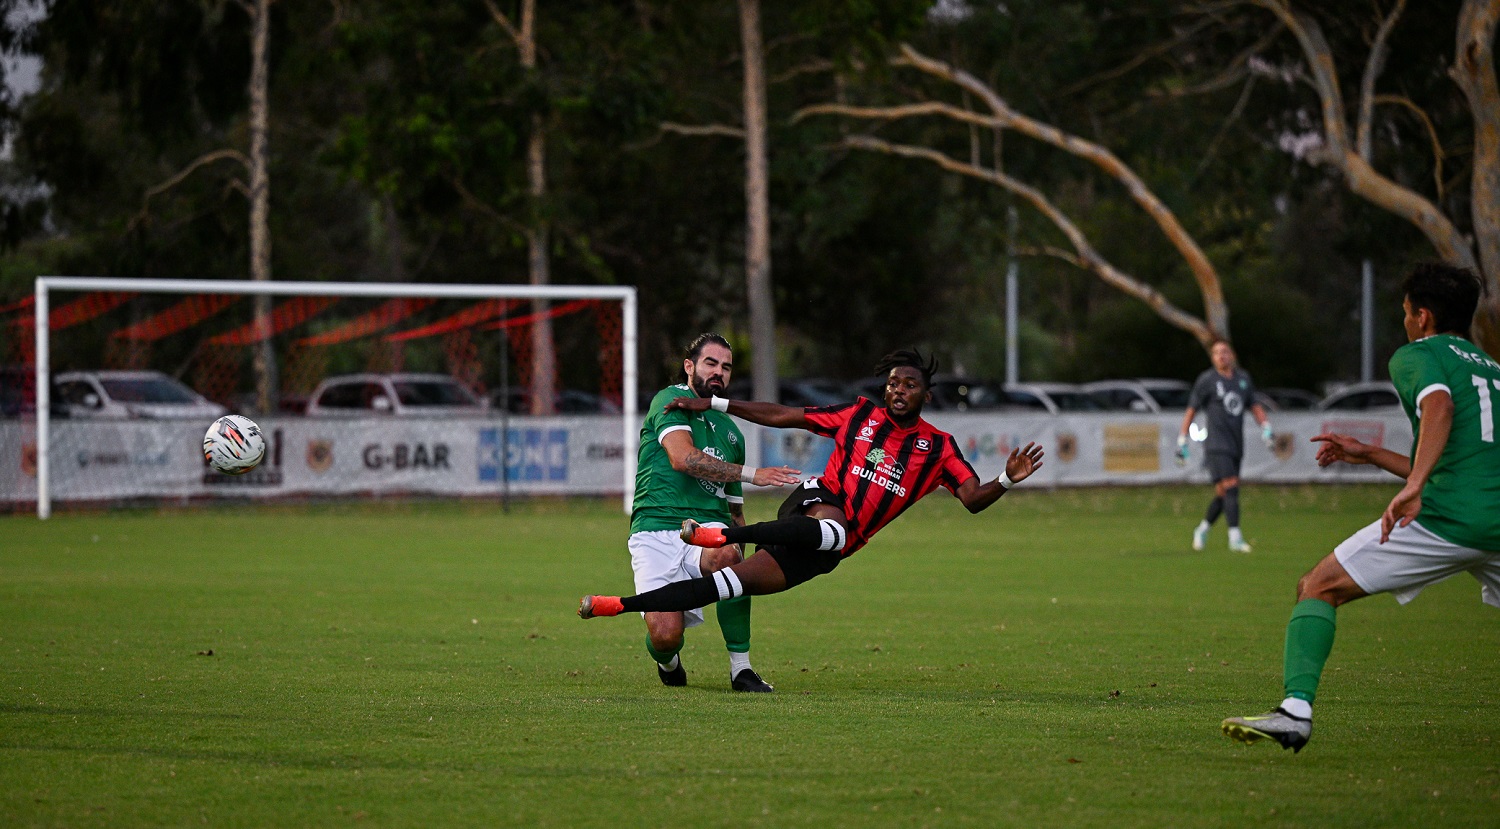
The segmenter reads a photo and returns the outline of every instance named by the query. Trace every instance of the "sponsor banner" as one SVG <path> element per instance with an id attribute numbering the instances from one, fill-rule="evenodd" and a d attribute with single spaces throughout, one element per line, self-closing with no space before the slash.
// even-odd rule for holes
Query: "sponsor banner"
<path id="1" fill-rule="evenodd" d="M 1209 483 L 1201 442 L 1191 442 L 1189 462 L 1180 468 L 1174 461 L 1182 414 L 1091 413 L 1060 416 L 935 412 L 925 419 L 953 435 L 962 453 L 984 481 L 999 476 L 1011 451 L 1030 442 L 1041 443 L 1047 452 L 1043 467 L 1026 485 L 1051 486 L 1118 484 Z M 1261 441 L 1259 427 L 1247 416 L 1242 477 L 1247 482 L 1290 483 L 1352 481 L 1395 483 L 1396 478 L 1373 466 L 1340 464 L 1324 469 L 1316 465 L 1313 435 L 1336 430 L 1405 455 L 1411 451 L 1411 431 L 1405 416 L 1398 412 L 1353 417 L 1308 413 L 1278 413 L 1271 418 L 1276 434 L 1271 448 Z M 799 431 L 763 429 L 761 465 L 788 465 L 810 476 L 821 474 L 834 442 Z"/>
<path id="2" fill-rule="evenodd" d="M 496 418 L 266 418 L 259 422 L 269 443 L 266 461 L 245 476 L 226 476 L 208 469 L 200 452 L 204 422 L 54 420 L 50 455 L 53 498 L 59 501 L 151 497 L 260 497 L 303 494 L 416 493 L 465 495 L 516 494 L 611 494 L 621 492 L 624 453 L 618 416 L 572 416 L 547 418 L 511 417 L 503 427 Z M 1208 483 L 1201 444 L 1193 442 L 1189 463 L 1179 468 L 1174 461 L 1180 414 L 1083 414 L 1054 417 L 933 412 L 930 422 L 954 435 L 960 449 L 983 480 L 997 477 L 1012 449 L 1037 441 L 1047 449 L 1046 463 L 1027 485 L 1048 486 L 1111 484 Z M 1251 418 L 1247 418 L 1242 477 L 1248 482 L 1396 481 L 1391 475 L 1371 466 L 1317 467 L 1312 436 L 1335 430 L 1407 455 L 1412 434 L 1406 418 L 1398 412 L 1336 417 L 1318 413 L 1278 413 L 1272 420 L 1277 433 L 1272 447 L 1265 446 Z M 35 501 L 37 450 L 34 422 L 22 420 L 0 420 L 0 499 L 9 503 Z M 798 430 L 759 429 L 760 466 L 791 466 L 811 477 L 821 473 L 833 448 L 833 441 Z"/>
<path id="3" fill-rule="evenodd" d="M 618 416 L 573 416 L 548 418 L 509 417 L 504 427 L 496 418 L 265 418 L 258 421 L 267 440 L 267 457 L 258 468 L 239 476 L 224 475 L 208 468 L 201 452 L 203 425 L 194 421 L 54 421 L 50 451 L 52 497 L 58 501 L 150 497 L 259 497 L 308 494 L 396 493 L 484 495 L 509 491 L 516 494 L 609 494 L 623 491 L 622 423 Z M 0 500 L 33 502 L 36 497 L 36 442 L 33 422 L 0 420 Z"/>

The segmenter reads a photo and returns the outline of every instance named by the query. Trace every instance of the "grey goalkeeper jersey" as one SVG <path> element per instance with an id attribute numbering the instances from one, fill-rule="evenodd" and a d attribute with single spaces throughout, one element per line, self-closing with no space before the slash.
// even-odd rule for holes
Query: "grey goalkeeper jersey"
<path id="1" fill-rule="evenodd" d="M 1192 389 L 1189 405 L 1195 410 L 1205 413 L 1207 424 L 1207 436 L 1203 444 L 1207 453 L 1221 453 L 1241 457 L 1243 453 L 1243 423 L 1245 411 L 1252 404 L 1255 388 L 1250 374 L 1236 367 L 1227 378 L 1211 367 L 1198 376 Z"/>

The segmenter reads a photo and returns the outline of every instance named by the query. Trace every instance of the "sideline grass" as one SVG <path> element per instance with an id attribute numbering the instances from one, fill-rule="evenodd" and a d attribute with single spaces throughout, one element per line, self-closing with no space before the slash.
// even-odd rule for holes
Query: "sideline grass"
<path id="1" fill-rule="evenodd" d="M 756 697 L 729 693 L 723 647 L 713 622 L 689 633 L 687 689 L 658 685 L 635 618 L 578 621 L 572 612 L 582 592 L 630 591 L 624 520 L 604 502 L 532 502 L 509 514 L 476 505 L 257 508 L 0 518 L 0 824 L 7 826 L 495 826 L 1244 826 L 1493 825 L 1500 802 L 1500 621 L 1467 575 L 1433 587 L 1405 609 L 1380 596 L 1343 608 L 1311 745 L 1300 754 L 1234 744 L 1217 733 L 1222 716 L 1263 712 L 1279 699 L 1281 642 L 1296 577 L 1349 532 L 1379 514 L 1393 487 L 1246 488 L 1247 556 L 1225 553 L 1222 524 L 1204 554 L 1187 549 L 1206 489 L 1020 491 L 976 518 L 941 494 L 922 503 L 832 575 L 754 605 L 754 662 L 779 692 Z M 774 501 L 751 501 L 751 520 L 772 514 Z"/>

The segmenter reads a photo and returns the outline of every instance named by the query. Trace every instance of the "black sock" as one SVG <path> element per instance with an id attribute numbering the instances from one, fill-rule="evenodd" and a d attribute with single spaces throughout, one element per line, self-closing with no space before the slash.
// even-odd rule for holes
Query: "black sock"
<path id="1" fill-rule="evenodd" d="M 795 515 L 782 519 L 737 527 L 726 527 L 722 532 L 729 543 L 751 543 L 765 546 L 780 545 L 796 549 L 817 549 L 822 539 L 821 529 L 817 520 L 804 515 Z"/>
<path id="2" fill-rule="evenodd" d="M 1224 499 L 1221 497 L 1217 497 L 1211 501 L 1203 521 L 1211 525 L 1215 522 L 1223 511 L 1224 507 Z"/>
<path id="3" fill-rule="evenodd" d="M 1227 489 L 1223 497 L 1224 505 L 1224 509 L 1229 527 L 1238 528 L 1240 524 L 1239 488 L 1236 486 Z"/>
<path id="4" fill-rule="evenodd" d="M 679 612 L 700 608 L 721 601 L 721 584 L 728 591 L 729 579 L 717 573 L 703 577 L 675 582 L 641 594 L 622 598 L 621 602 L 624 612 Z M 729 599 L 744 594 L 736 579 Z"/>

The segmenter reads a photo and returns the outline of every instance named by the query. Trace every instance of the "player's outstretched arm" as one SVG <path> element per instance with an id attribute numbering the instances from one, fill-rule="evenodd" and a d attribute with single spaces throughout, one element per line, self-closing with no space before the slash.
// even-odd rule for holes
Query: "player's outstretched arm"
<path id="1" fill-rule="evenodd" d="M 977 513 L 986 509 L 1006 493 L 1009 489 L 1027 478 L 1043 465 L 1044 452 L 1042 446 L 1029 442 L 1025 447 L 1019 447 L 1013 450 L 1007 460 L 1004 477 L 980 485 L 977 478 L 969 478 L 958 487 L 955 494 L 971 513 Z"/>
<path id="2" fill-rule="evenodd" d="M 758 486 L 782 486 L 801 482 L 800 471 L 786 467 L 765 467 L 759 468 L 724 461 L 707 454 L 693 444 L 689 432 L 682 430 L 668 432 L 661 440 L 664 449 L 674 470 L 703 480 L 715 482 L 727 482 L 740 481 Z"/>
<path id="3" fill-rule="evenodd" d="M 702 412 L 708 410 L 715 401 L 721 401 L 725 407 L 720 410 L 747 421 L 761 425 L 779 428 L 808 428 L 804 409 L 799 407 L 790 407 L 772 403 L 728 400 L 717 398 L 678 397 L 671 400 L 666 407 L 667 412 L 676 409 L 691 412 Z"/>
<path id="4" fill-rule="evenodd" d="M 1409 459 L 1390 450 L 1365 444 L 1350 436 L 1337 433 L 1323 433 L 1311 438 L 1312 442 L 1321 443 L 1316 454 L 1316 461 L 1320 467 L 1326 467 L 1336 462 L 1374 465 L 1399 477 L 1406 478 L 1410 475 L 1411 468 Z"/>

